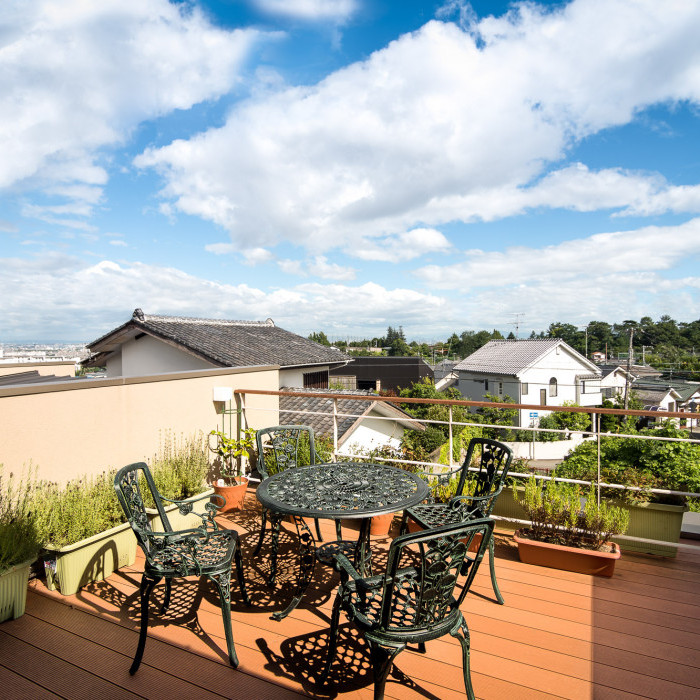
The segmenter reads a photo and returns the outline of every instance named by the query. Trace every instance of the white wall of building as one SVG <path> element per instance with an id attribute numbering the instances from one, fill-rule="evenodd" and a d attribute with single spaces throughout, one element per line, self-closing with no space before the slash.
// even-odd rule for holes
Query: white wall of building
<path id="1" fill-rule="evenodd" d="M 128 377 L 172 372 L 213 369 L 214 365 L 180 350 L 149 335 L 145 335 L 126 342 L 121 346 L 121 357 L 107 362 L 107 377 L 121 376 Z"/>
<path id="2" fill-rule="evenodd" d="M 330 366 L 307 366 L 309 367 L 282 369 L 281 368 L 279 373 L 280 379 L 280 388 L 284 387 L 293 388 L 304 388 L 304 374 L 311 372 L 328 372 Z"/>
<path id="3" fill-rule="evenodd" d="M 385 420 L 375 417 L 370 413 L 354 430 L 339 447 L 340 451 L 347 454 L 353 453 L 366 454 L 372 450 L 385 445 L 394 448 L 399 448 L 404 432 L 403 426 L 395 420 Z"/>

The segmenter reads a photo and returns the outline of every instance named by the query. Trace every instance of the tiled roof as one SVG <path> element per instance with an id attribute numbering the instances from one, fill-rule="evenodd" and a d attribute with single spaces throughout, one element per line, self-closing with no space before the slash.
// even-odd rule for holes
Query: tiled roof
<path id="1" fill-rule="evenodd" d="M 311 426 L 317 435 L 333 435 L 333 399 L 321 396 L 292 396 L 286 395 L 279 398 L 279 412 L 281 424 L 301 424 Z M 358 418 L 368 412 L 371 408 L 381 404 L 389 413 L 395 413 L 397 418 L 411 418 L 408 414 L 392 404 L 384 402 L 370 390 L 332 390 L 334 394 L 369 396 L 375 396 L 377 401 L 371 402 L 354 400 L 341 398 L 337 399 L 338 427 L 338 437 L 340 441 L 356 422 Z M 285 387 L 281 391 L 327 394 L 327 389 L 297 389 Z M 413 429 L 422 430 L 422 424 L 416 424 Z"/>
<path id="2" fill-rule="evenodd" d="M 680 381 L 674 381 L 661 379 L 641 378 L 635 381 L 632 385 L 633 390 L 637 391 L 644 390 L 652 390 L 661 391 L 673 388 L 679 395 L 682 402 L 688 401 L 696 392 L 700 391 L 700 384 L 696 383 L 688 383 Z"/>
<path id="3" fill-rule="evenodd" d="M 283 367 L 323 364 L 345 363 L 349 358 L 339 350 L 322 345 L 276 326 L 271 319 L 264 321 L 245 321 L 166 316 L 144 314 L 140 309 L 136 309 L 130 321 L 88 345 L 93 353 L 111 352 L 127 337 L 133 337 L 134 331 L 144 332 L 175 344 L 216 365 L 223 367 L 235 367 L 256 365 L 277 364 Z"/>
<path id="4" fill-rule="evenodd" d="M 553 338 L 543 339 L 509 340 L 492 340 L 456 365 L 455 370 L 479 373 L 510 375 L 514 376 L 531 365 L 546 353 L 559 344 L 566 345 L 561 339 Z M 569 348 L 573 353 L 578 354 L 574 350 Z"/>

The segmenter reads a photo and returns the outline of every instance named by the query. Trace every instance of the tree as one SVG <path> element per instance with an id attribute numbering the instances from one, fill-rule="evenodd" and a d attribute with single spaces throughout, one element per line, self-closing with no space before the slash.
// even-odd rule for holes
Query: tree
<path id="1" fill-rule="evenodd" d="M 330 346 L 331 344 L 326 335 L 322 330 L 318 332 L 314 332 L 309 335 L 308 339 L 325 346 Z"/>

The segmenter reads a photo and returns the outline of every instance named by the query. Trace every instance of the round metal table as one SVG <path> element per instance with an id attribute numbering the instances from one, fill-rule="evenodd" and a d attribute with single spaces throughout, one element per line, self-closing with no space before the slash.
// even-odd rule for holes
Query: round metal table
<path id="1" fill-rule="evenodd" d="M 256 491 L 257 498 L 272 514 L 293 516 L 299 536 L 300 568 L 297 591 L 291 602 L 284 611 L 272 615 L 275 620 L 285 618 L 298 604 L 311 580 L 316 559 L 329 563 L 334 552 L 353 553 L 355 565 L 363 576 L 371 572 L 370 520 L 372 516 L 401 511 L 424 500 L 430 492 L 427 483 L 416 474 L 387 465 L 361 462 L 339 462 L 289 469 L 263 480 Z M 304 521 L 305 517 L 335 519 L 362 519 L 358 541 L 332 542 L 317 548 L 312 534 Z"/>

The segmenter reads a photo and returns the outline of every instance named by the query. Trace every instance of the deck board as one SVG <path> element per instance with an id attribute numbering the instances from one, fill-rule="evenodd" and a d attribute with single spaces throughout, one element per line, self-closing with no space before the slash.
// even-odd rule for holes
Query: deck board
<path id="1" fill-rule="evenodd" d="M 257 539 L 257 514 L 254 497 L 248 496 L 247 509 L 222 523 L 240 531 L 249 592 L 256 605 L 245 607 L 234 585 L 232 604 L 233 631 L 241 667 L 235 670 L 228 665 L 220 611 L 214 589 L 194 578 L 174 584 L 171 611 L 152 619 L 142 667 L 133 678 L 127 673 L 138 638 L 138 590 L 142 560 L 67 598 L 48 591 L 39 580 L 31 582 L 25 616 L 0 625 L 0 686 L 9 691 L 3 697 L 62 697 L 74 700 L 90 697 L 146 697 L 249 698 L 336 697 L 355 700 L 372 699 L 371 673 L 364 645 L 349 624 L 341 624 L 338 656 L 332 667 L 330 689 L 318 686 L 318 674 L 324 662 L 336 575 L 319 565 L 307 599 L 286 619 L 277 623 L 270 614 L 285 607 L 296 576 L 296 536 L 291 524 L 284 525 L 278 587 L 269 590 L 263 579 L 269 565 L 265 547 L 259 560 L 250 559 Z M 478 698 L 494 699 L 689 698 L 700 696 L 700 603 L 696 594 L 700 573 L 700 552 L 681 550 L 675 560 L 625 553 L 612 579 L 596 578 L 522 564 L 506 531 L 498 533 L 496 553 L 497 572 L 506 605 L 495 604 L 486 560 L 462 609 L 471 631 L 473 684 Z M 426 655 L 406 650 L 397 659 L 397 673 L 387 682 L 386 697 L 401 700 L 464 698 L 460 644 L 450 636 L 428 643 Z M 390 538 L 374 538 L 379 571 Z M 324 537 L 333 538 L 333 524 L 322 521 Z"/>

